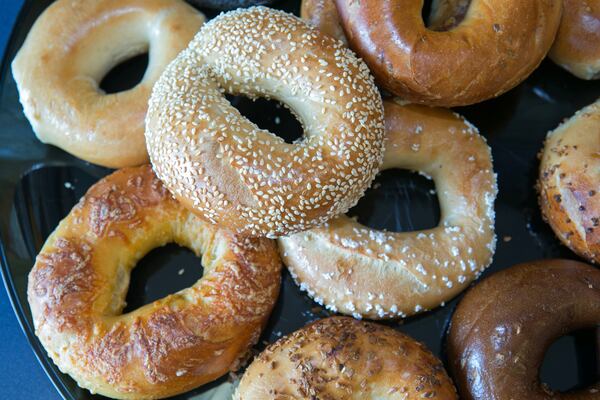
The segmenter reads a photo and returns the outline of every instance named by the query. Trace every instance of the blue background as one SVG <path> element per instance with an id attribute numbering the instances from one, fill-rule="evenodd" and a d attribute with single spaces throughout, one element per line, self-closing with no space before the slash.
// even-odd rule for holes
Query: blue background
<path id="1" fill-rule="evenodd" d="M 0 399 L 20 400 L 29 399 L 45 399 L 52 400 L 61 398 L 54 388 L 42 369 L 29 346 L 14 314 L 6 292 L 2 286 L 0 290 L 0 376 L 2 380 L 0 384 Z M 23 0 L 0 0 L 0 55 L 4 54 L 5 47 L 18 12 L 23 4 Z"/>

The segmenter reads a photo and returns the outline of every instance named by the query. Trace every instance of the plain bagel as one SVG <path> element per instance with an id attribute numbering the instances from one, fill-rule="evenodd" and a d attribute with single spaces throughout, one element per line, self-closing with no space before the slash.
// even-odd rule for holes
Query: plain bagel
<path id="1" fill-rule="evenodd" d="M 25 114 L 38 138 L 43 142 L 57 146 L 81 159 L 112 168 L 139 165 L 148 161 L 144 138 L 144 121 L 152 86 L 168 64 L 189 43 L 204 21 L 204 16 L 181 0 L 106 0 L 84 1 L 58 0 L 51 4 L 36 21 L 11 66 Z M 99 86 L 102 79 L 113 67 L 125 60 L 149 51 L 149 64 L 142 81 L 132 89 L 112 94 L 105 94 Z"/>
<path id="2" fill-rule="evenodd" d="M 408 101 L 430 105 L 449 107 L 476 103 L 499 95 L 511 89 L 521 82 L 539 65 L 550 49 L 559 26 L 562 8 L 562 0 L 473 0 L 469 2 L 461 0 L 434 1 L 430 28 L 425 27 L 421 13 L 424 0 L 335 0 L 350 45 L 368 64 L 378 83 L 388 91 Z"/>
<path id="3" fill-rule="evenodd" d="M 380 95 L 365 64 L 340 42 L 325 35 L 291 14 L 263 7 L 255 7 L 223 14 L 205 25 L 188 47 L 167 69 L 155 86 L 150 100 L 146 133 L 148 150 L 156 173 L 174 195 L 187 207 L 207 220 L 242 234 L 273 237 L 304 230 L 322 223 L 353 206 L 367 189 L 381 164 L 384 145 L 383 109 Z M 304 139 L 289 145 L 270 132 L 261 129 L 240 114 L 223 95 L 222 90 L 232 94 L 274 98 L 289 106 L 304 125 Z"/>
<path id="4" fill-rule="evenodd" d="M 28 297 L 37 336 L 56 365 L 75 379 L 80 386 L 92 392 L 119 399 L 157 399 L 188 391 L 236 369 L 251 347 L 256 342 L 278 296 L 281 264 L 274 244 L 271 240 L 243 238 L 205 223 L 176 202 L 151 170 L 149 165 L 122 169 L 96 183 L 47 239 L 29 276 Z M 169 242 L 175 242 L 202 255 L 203 277 L 193 286 L 122 315 L 131 270 L 146 253 Z"/>
<path id="5" fill-rule="evenodd" d="M 568 260 L 544 260 L 521 264 L 501 271 L 485 279 L 469 290 L 457 307 L 452 319 L 448 336 L 447 349 L 450 368 L 463 400 L 512 399 L 543 400 L 598 400 L 600 396 L 600 383 L 578 391 L 563 393 L 552 391 L 539 380 L 539 371 L 547 349 L 560 337 L 576 330 L 586 328 L 594 328 L 600 325 L 600 271 L 590 265 Z"/>
<path id="6" fill-rule="evenodd" d="M 439 198 L 442 215 L 439 225 L 435 228 L 423 231 L 395 233 L 371 229 L 346 216 L 335 218 L 321 227 L 278 239 L 281 255 L 295 281 L 316 301 L 333 311 L 355 316 L 375 319 L 404 317 L 436 307 L 449 300 L 465 288 L 490 264 L 495 250 L 494 215 L 494 202 L 497 191 L 490 150 L 475 128 L 463 119 L 447 110 L 415 105 L 401 105 L 391 101 L 384 101 L 387 143 L 382 170 L 396 168 L 415 170 L 433 178 Z"/>
<path id="7" fill-rule="evenodd" d="M 581 79 L 600 79 L 600 0 L 564 0 L 564 9 L 559 30 L 555 41 L 549 55 L 552 60 Z"/>

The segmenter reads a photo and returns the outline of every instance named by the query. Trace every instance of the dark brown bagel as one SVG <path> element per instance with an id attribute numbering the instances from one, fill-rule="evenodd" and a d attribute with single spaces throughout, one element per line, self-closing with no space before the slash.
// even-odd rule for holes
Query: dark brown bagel
<path id="1" fill-rule="evenodd" d="M 585 400 L 600 399 L 600 383 L 581 391 L 563 394 L 551 392 L 540 383 L 538 374 L 545 352 L 555 339 L 575 330 L 600 324 L 600 271 L 586 264 L 565 260 L 546 260 L 521 264 L 500 272 L 486 279 L 469 291 L 459 305 L 453 317 L 448 338 L 448 354 L 452 371 L 462 399 L 471 400 L 505 399 L 550 400 L 570 399 Z"/>
<path id="2" fill-rule="evenodd" d="M 380 85 L 394 94 L 412 102 L 445 107 L 473 104 L 499 95 L 511 89 L 522 81 L 540 64 L 552 45 L 560 22 L 562 7 L 562 0 L 472 0 L 466 8 L 465 1 L 449 0 L 434 2 L 430 29 L 425 26 L 422 16 L 423 0 L 336 0 L 338 11 L 351 48 L 365 60 Z"/>

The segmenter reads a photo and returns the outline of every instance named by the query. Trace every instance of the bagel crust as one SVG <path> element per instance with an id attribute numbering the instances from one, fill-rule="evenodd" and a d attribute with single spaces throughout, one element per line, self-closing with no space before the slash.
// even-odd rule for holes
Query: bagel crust
<path id="1" fill-rule="evenodd" d="M 235 400 L 301 400 L 308 399 L 330 400 L 372 399 L 405 400 L 421 399 L 452 400 L 457 399 L 456 391 L 441 362 L 422 344 L 391 328 L 343 317 L 332 317 L 315 322 L 272 344 L 256 358 L 246 371 L 234 396 Z"/>
<path id="2" fill-rule="evenodd" d="M 512 399 L 543 400 L 599 400 L 600 383 L 579 391 L 563 393 L 555 392 L 539 381 L 539 371 L 546 352 L 555 340 L 571 332 L 585 328 L 594 328 L 600 325 L 600 271 L 590 265 L 568 260 L 544 260 L 521 264 L 501 271 L 484 280 L 469 290 L 459 304 L 452 318 L 447 341 L 448 358 L 451 370 L 462 400 Z"/>
<path id="3" fill-rule="evenodd" d="M 561 241 L 573 251 L 579 255 L 594 263 L 600 263 L 600 101 L 597 102 L 579 111 L 570 119 L 548 134 L 541 156 L 540 175 L 538 186 L 540 206 L 543 215 Z"/>
<path id="4" fill-rule="evenodd" d="M 319 32 L 298 18 L 283 12 L 262 7 L 225 13 L 206 24 L 190 44 L 167 69 L 154 88 L 150 102 L 146 131 L 147 145 L 153 167 L 159 177 L 182 204 L 207 220 L 242 234 L 273 237 L 308 229 L 324 222 L 354 205 L 372 181 L 382 161 L 384 145 L 383 109 L 380 95 L 365 64 L 340 42 Z M 274 98 L 289 106 L 304 125 L 304 139 L 289 145 L 270 132 L 261 129 L 241 115 L 223 96 L 222 89 L 231 94 Z"/>
<path id="5" fill-rule="evenodd" d="M 301 18 L 305 19 L 308 23 L 317 28 L 323 33 L 341 41 L 346 45 L 348 45 L 334 1 L 335 0 L 302 0 L 301 7 Z"/>
<path id="6" fill-rule="evenodd" d="M 475 128 L 460 117 L 447 110 L 415 105 L 401 105 L 391 101 L 385 101 L 387 148 L 382 169 L 400 168 L 416 170 L 435 181 L 442 214 L 441 221 L 436 228 L 415 232 L 390 232 L 371 229 L 346 216 L 337 217 L 321 227 L 278 239 L 280 250 L 285 264 L 300 287 L 318 302 L 330 310 L 354 316 L 375 319 L 406 317 L 438 306 L 458 294 L 490 264 L 495 250 L 496 238 L 494 231 L 494 202 L 497 191 L 490 150 Z"/>
<path id="7" fill-rule="evenodd" d="M 274 244 L 271 240 L 242 238 L 205 223 L 177 203 L 147 165 L 117 171 L 94 185 L 46 241 L 29 276 L 28 297 L 37 336 L 52 359 L 62 372 L 70 374 L 82 388 L 113 398 L 124 399 L 149 399 L 162 398 L 188 391 L 236 369 L 240 360 L 257 340 L 278 296 L 281 264 Z M 191 287 L 122 315 L 131 269 L 147 252 L 170 242 L 175 242 L 202 255 L 203 277 Z"/>
<path id="8" fill-rule="evenodd" d="M 549 55 L 553 61 L 579 78 L 588 80 L 600 78 L 600 0 L 564 0 L 564 9 L 558 34 Z"/>
<path id="9" fill-rule="evenodd" d="M 148 162 L 144 136 L 144 121 L 152 86 L 165 68 L 190 41 L 205 20 L 204 16 L 181 0 L 58 0 L 50 5 L 35 22 L 12 64 L 12 70 L 24 112 L 39 140 L 45 143 L 55 145 L 81 159 L 104 166 L 114 168 L 139 165 Z M 132 57 L 149 51 L 149 64 L 142 81 L 132 89 L 107 95 L 99 86 L 102 79 L 113 67 Z"/>
<path id="10" fill-rule="evenodd" d="M 368 64 L 379 85 L 394 94 L 408 101 L 430 105 L 448 107 L 473 104 L 498 96 L 519 84 L 540 64 L 550 49 L 559 26 L 563 0 L 471 0 L 470 4 L 462 0 L 439 0 L 434 3 L 430 29 L 425 26 L 422 15 L 423 0 L 335 0 L 350 45 Z"/>

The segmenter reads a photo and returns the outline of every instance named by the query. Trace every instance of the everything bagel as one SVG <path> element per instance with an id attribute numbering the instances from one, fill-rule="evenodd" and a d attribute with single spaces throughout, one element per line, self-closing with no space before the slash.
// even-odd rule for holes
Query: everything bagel
<path id="1" fill-rule="evenodd" d="M 365 64 L 340 42 L 322 34 L 298 18 L 263 6 L 223 14 L 206 24 L 190 44 L 167 69 L 155 86 L 150 101 L 146 130 L 147 145 L 154 170 L 169 189 L 184 205 L 207 220 L 242 234 L 273 237 L 304 230 L 324 222 L 354 205 L 372 181 L 382 161 L 384 130 L 381 97 Z M 304 126 L 304 138 L 297 143 L 289 144 L 245 118 L 224 97 L 222 89 L 229 93 L 278 99 L 289 106 Z"/>
<path id="2" fill-rule="evenodd" d="M 37 336 L 56 365 L 75 379 L 80 386 L 92 392 L 119 399 L 151 399 L 167 397 L 193 389 L 237 368 L 238 362 L 257 340 L 278 295 L 281 265 L 274 243 L 266 239 L 251 239 L 239 237 L 206 224 L 175 201 L 148 166 L 119 170 L 95 184 L 46 241 L 29 276 L 28 297 Z M 170 242 L 175 242 L 202 255 L 203 277 L 191 287 L 151 303 L 126 314 L 122 314 L 131 270 L 147 252 Z"/>
<path id="3" fill-rule="evenodd" d="M 538 187 L 540 204 L 543 215 L 561 241 L 576 253 L 594 263 L 600 263 L 600 100 L 576 113 L 573 117 L 548 134 L 542 151 Z"/>
<path id="4" fill-rule="evenodd" d="M 59 0 L 52 3 L 36 21 L 11 66 L 25 114 L 38 138 L 43 142 L 57 146 L 78 157 L 90 162 L 113 168 L 138 165 L 148 161 L 144 138 L 144 120 L 152 87 L 169 62 L 187 45 L 204 21 L 204 16 L 181 0 Z M 99 86 L 102 78 L 114 67 L 123 61 L 149 51 L 149 64 L 142 81 L 131 90 L 106 95 Z"/>
<path id="5" fill-rule="evenodd" d="M 436 307 L 458 294 L 490 263 L 495 249 L 494 216 L 494 202 L 497 189 L 489 147 L 473 126 L 449 111 L 414 105 L 400 105 L 391 101 L 384 101 L 387 144 L 382 170 L 393 168 L 417 170 L 433 178 L 439 197 L 442 217 L 438 227 L 426 231 L 393 233 L 371 229 L 346 216 L 337 217 L 321 227 L 278 239 L 284 262 L 301 288 L 317 301 L 333 311 L 355 316 L 375 319 L 404 317 Z"/>
<path id="6" fill-rule="evenodd" d="M 449 107 L 476 103 L 500 95 L 520 83 L 539 65 L 550 49 L 559 26 L 562 7 L 562 0 L 473 0 L 469 2 L 452 0 L 434 2 L 430 28 L 425 27 L 422 16 L 423 0 L 335 0 L 350 45 L 368 64 L 378 83 L 390 92 L 408 101 L 430 105 Z"/>

